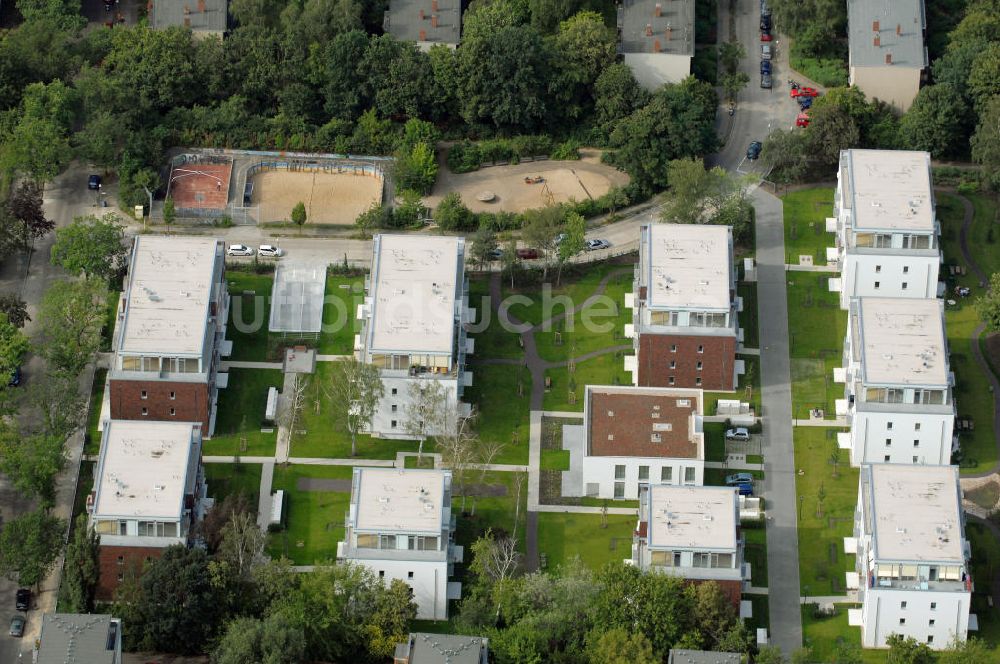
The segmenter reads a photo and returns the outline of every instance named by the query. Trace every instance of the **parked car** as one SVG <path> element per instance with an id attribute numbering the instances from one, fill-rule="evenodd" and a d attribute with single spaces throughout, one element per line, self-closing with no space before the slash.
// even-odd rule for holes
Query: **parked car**
<path id="1" fill-rule="evenodd" d="M 761 80 L 760 87 L 764 89 L 772 89 L 772 78 L 771 74 L 761 74 Z"/>
<path id="2" fill-rule="evenodd" d="M 766 0 L 760 0 L 760 9 L 761 15 L 766 15 L 764 14 L 770 15 L 771 11 L 769 6 Z"/>
<path id="3" fill-rule="evenodd" d="M 9 634 L 13 637 L 21 638 L 24 634 L 25 622 L 26 622 L 24 617 L 16 614 L 11 620 Z"/>
<path id="4" fill-rule="evenodd" d="M 16 367 L 11 373 L 9 378 L 8 387 L 16 387 L 20 385 L 22 377 L 21 371 L 20 367 Z"/>
<path id="5" fill-rule="evenodd" d="M 760 19 L 760 30 L 766 32 L 770 33 L 772 26 L 771 19 L 771 15 L 762 13 Z"/>
<path id="6" fill-rule="evenodd" d="M 501 260 L 503 256 L 503 250 L 498 247 L 489 251 L 487 255 L 490 260 Z"/>
<path id="7" fill-rule="evenodd" d="M 533 248 L 520 248 L 516 250 L 516 254 L 519 259 L 536 259 L 540 257 L 540 254 L 538 250 Z"/>
<path id="8" fill-rule="evenodd" d="M 760 65 L 760 72 L 763 76 L 765 74 L 770 76 L 772 72 L 771 61 L 769 60 L 761 60 Z"/>
<path id="9" fill-rule="evenodd" d="M 258 253 L 260 257 L 279 257 L 283 255 L 283 251 L 278 247 L 273 245 L 264 244 L 259 246 Z"/>
<path id="10" fill-rule="evenodd" d="M 228 256 L 245 257 L 254 255 L 254 250 L 246 245 L 239 244 L 229 245 L 227 252 Z"/>
<path id="11" fill-rule="evenodd" d="M 611 246 L 610 242 L 602 239 L 592 239 L 587 241 L 585 247 L 587 251 L 593 251 L 603 249 L 610 248 Z"/>
<path id="12" fill-rule="evenodd" d="M 761 58 L 764 60 L 771 60 L 773 52 L 772 45 L 769 43 L 761 44 Z"/>
<path id="13" fill-rule="evenodd" d="M 752 483 L 741 483 L 734 486 L 738 491 L 738 495 L 743 496 L 754 496 L 754 488 Z"/>
<path id="14" fill-rule="evenodd" d="M 91 174 L 88 179 L 88 190 L 99 190 L 101 187 L 102 179 L 100 175 L 96 174 Z"/>
<path id="15" fill-rule="evenodd" d="M 747 483 L 752 484 L 754 479 L 751 473 L 742 472 L 725 476 L 725 484 L 728 486 L 734 486 Z"/>
<path id="16" fill-rule="evenodd" d="M 797 115 L 796 122 L 796 127 L 804 128 L 808 126 L 810 122 L 810 118 L 807 112 L 802 112 Z"/>
<path id="17" fill-rule="evenodd" d="M 25 588 L 21 588 L 16 591 L 16 610 L 21 611 L 28 611 L 30 607 L 31 597 L 31 591 Z"/>
<path id="18" fill-rule="evenodd" d="M 736 427 L 727 430 L 724 437 L 728 440 L 747 441 L 751 438 L 748 429 L 744 427 Z"/>
<path id="19" fill-rule="evenodd" d="M 813 101 L 812 97 L 803 96 L 796 99 L 799 105 L 801 110 L 806 110 L 812 107 Z"/>
<path id="20" fill-rule="evenodd" d="M 811 87 L 795 87 L 791 89 L 790 94 L 791 98 L 808 97 L 815 97 L 819 95 L 819 92 L 815 89 Z"/>
<path id="21" fill-rule="evenodd" d="M 746 156 L 747 159 L 752 161 L 757 159 L 760 155 L 762 148 L 762 143 L 759 141 L 754 141 L 749 144 L 747 149 Z"/>
<path id="22" fill-rule="evenodd" d="M 769 31 L 763 31 L 762 29 L 761 34 L 761 38 L 760 38 L 762 42 L 770 42 L 774 39 L 773 38 Z"/>

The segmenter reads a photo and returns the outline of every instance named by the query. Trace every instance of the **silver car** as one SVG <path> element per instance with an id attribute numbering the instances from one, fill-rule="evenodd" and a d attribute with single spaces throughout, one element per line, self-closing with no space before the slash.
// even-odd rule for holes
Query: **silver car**
<path id="1" fill-rule="evenodd" d="M 771 60 L 773 54 L 772 45 L 769 43 L 762 43 L 761 46 L 761 60 Z"/>
<path id="2" fill-rule="evenodd" d="M 259 246 L 258 251 L 258 255 L 261 257 L 280 257 L 283 255 L 283 251 L 279 247 L 272 245 L 264 244 Z"/>
<path id="3" fill-rule="evenodd" d="M 16 615 L 11 619 L 9 632 L 10 636 L 20 638 L 23 636 L 25 627 L 25 617 L 18 615 Z"/>
<path id="4" fill-rule="evenodd" d="M 592 251 L 609 248 L 612 246 L 607 240 L 599 239 L 591 239 L 586 242 L 586 251 Z"/>
<path id="5" fill-rule="evenodd" d="M 239 244 L 229 245 L 227 253 L 229 256 L 244 257 L 252 256 L 254 254 L 254 250 L 246 245 Z"/>
<path id="6" fill-rule="evenodd" d="M 728 440 L 747 441 L 751 438 L 748 429 L 744 427 L 735 427 L 737 428 L 728 429 L 725 433 L 725 438 Z"/>

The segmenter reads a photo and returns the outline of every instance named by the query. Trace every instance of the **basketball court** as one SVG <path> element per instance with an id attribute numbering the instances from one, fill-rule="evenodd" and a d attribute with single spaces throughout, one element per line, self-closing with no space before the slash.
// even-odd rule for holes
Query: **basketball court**
<path id="1" fill-rule="evenodd" d="M 194 209 L 225 210 L 228 204 L 229 186 L 233 163 L 219 164 L 197 163 L 187 163 L 174 167 L 171 172 L 168 193 L 177 209 Z"/>

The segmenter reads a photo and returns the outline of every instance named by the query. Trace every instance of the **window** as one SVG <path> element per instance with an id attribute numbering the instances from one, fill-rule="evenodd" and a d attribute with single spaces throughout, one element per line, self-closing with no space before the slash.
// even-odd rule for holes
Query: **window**
<path id="1" fill-rule="evenodd" d="M 891 447 L 892 441 L 892 439 L 890 438 L 886 438 L 885 441 L 885 446 L 887 447 Z"/>
<path id="2" fill-rule="evenodd" d="M 671 360 L 669 363 L 669 368 L 671 369 L 675 369 L 676 367 L 676 361 Z"/>
<path id="3" fill-rule="evenodd" d="M 929 626 L 931 627 L 935 626 L 935 619 L 930 619 L 929 622 Z"/>
<path id="4" fill-rule="evenodd" d="M 902 626 L 906 624 L 906 619 L 904 618 L 900 618 L 899 621 L 899 625 Z"/>
<path id="5" fill-rule="evenodd" d="M 170 416 L 175 416 L 176 414 L 175 408 L 170 408 L 169 411 Z"/>
<path id="6" fill-rule="evenodd" d="M 919 439 L 914 439 L 913 442 L 913 447 L 919 447 Z"/>
<path id="7" fill-rule="evenodd" d="M 700 386 L 702 384 L 702 380 L 700 376 L 698 378 L 697 376 L 695 382 L 697 386 Z"/>
<path id="8" fill-rule="evenodd" d="M 887 430 L 892 430 L 893 426 L 893 423 L 891 422 L 887 422 Z"/>
<path id="9" fill-rule="evenodd" d="M 176 399 L 176 394 L 174 391 L 170 391 L 169 394 L 169 398 L 172 400 Z"/>
<path id="10" fill-rule="evenodd" d="M 684 479 L 685 483 L 691 483 L 695 482 L 695 467 L 684 467 Z"/>
<path id="11" fill-rule="evenodd" d="M 412 580 L 414 577 L 414 572 L 412 571 L 408 571 L 407 576 L 408 579 Z"/>
<path id="12" fill-rule="evenodd" d="M 398 408 L 397 404 L 392 404 L 391 407 L 391 411 L 392 413 L 396 413 L 398 409 Z"/>
<path id="13" fill-rule="evenodd" d="M 699 360 L 696 364 L 696 369 L 700 371 L 703 367 L 703 363 L 700 361 Z"/>
<path id="14" fill-rule="evenodd" d="M 903 289 L 901 290 L 906 290 L 908 286 L 908 283 L 906 282 L 902 282 L 901 288 Z"/>
<path id="15" fill-rule="evenodd" d="M 680 567 L 682 561 L 680 552 L 674 552 L 673 562 L 673 566 L 676 567 Z"/>
<path id="16" fill-rule="evenodd" d="M 912 463 L 917 464 L 918 462 L 918 456 L 913 456 L 912 459 Z"/>
<path id="17" fill-rule="evenodd" d="M 614 499 L 624 499 L 624 482 L 614 482 Z"/>
<path id="18" fill-rule="evenodd" d="M 147 391 L 145 390 L 141 390 L 140 397 L 142 399 L 147 399 L 148 397 Z"/>
<path id="19" fill-rule="evenodd" d="M 933 639 L 934 639 L 933 635 L 929 635 L 927 639 L 927 643 L 929 644 L 933 643 Z"/>
<path id="20" fill-rule="evenodd" d="M 677 348 L 676 344 L 672 344 L 670 348 L 670 352 L 677 352 Z"/>
<path id="21" fill-rule="evenodd" d="M 704 351 L 704 347 L 703 345 L 699 345 L 697 349 L 698 354 L 699 353 L 703 353 Z"/>
<path id="22" fill-rule="evenodd" d="M 931 602 L 930 605 L 930 609 L 932 610 L 936 610 L 936 602 Z"/>
<path id="23" fill-rule="evenodd" d="M 398 389 L 396 388 L 392 388 L 391 391 L 391 395 L 395 396 L 396 395 L 398 394 Z"/>
<path id="24" fill-rule="evenodd" d="M 391 428 L 396 428 L 397 426 L 397 420 L 391 420 Z"/>
<path id="25" fill-rule="evenodd" d="M 673 376 L 669 376 L 668 379 L 668 384 L 670 385 L 674 385 L 675 383 L 675 377 Z"/>
<path id="26" fill-rule="evenodd" d="M 608 439 L 609 441 L 613 441 L 614 439 L 614 434 L 612 433 L 610 434 L 608 434 Z"/>
<path id="27" fill-rule="evenodd" d="M 907 266 L 903 266 L 902 270 L 903 272 L 903 274 L 908 274 L 909 267 Z"/>
<path id="28" fill-rule="evenodd" d="M 651 432 L 651 442 L 654 443 L 658 443 L 662 442 L 661 434 L 657 432 L 653 432 L 652 434 Z"/>
<path id="29" fill-rule="evenodd" d="M 880 283 L 879 281 L 875 281 L 874 284 L 874 289 L 876 289 L 876 290 L 880 288 Z"/>
<path id="30" fill-rule="evenodd" d="M 397 547 L 395 535 L 379 535 L 379 549 L 394 549 Z"/>
<path id="31" fill-rule="evenodd" d="M 639 466 L 638 477 L 639 481 L 648 481 L 649 477 L 649 466 Z"/>
<path id="32" fill-rule="evenodd" d="M 385 573 L 384 570 L 379 570 L 379 578 L 384 578 Z"/>
<path id="33" fill-rule="evenodd" d="M 890 455 L 885 455 L 884 458 L 884 462 L 888 463 L 889 461 L 890 463 Z"/>
<path id="34" fill-rule="evenodd" d="M 693 554 L 692 566 L 698 568 L 706 568 L 711 566 L 711 554 L 704 552 L 697 552 Z"/>
<path id="35" fill-rule="evenodd" d="M 147 416 L 148 414 L 148 409 L 144 407 L 141 409 L 141 413 L 143 416 Z"/>
<path id="36" fill-rule="evenodd" d="M 672 482 L 672 474 L 673 466 L 665 466 L 661 468 L 661 482 L 667 483 Z"/>
<path id="37" fill-rule="evenodd" d="M 625 465 L 615 465 L 615 472 L 614 479 L 619 480 L 625 479 Z"/>
<path id="38" fill-rule="evenodd" d="M 922 423 L 919 422 L 915 423 L 914 428 L 915 431 L 920 431 L 921 429 L 921 424 Z"/>
<path id="39" fill-rule="evenodd" d="M 121 583 L 124 579 L 124 574 L 123 572 L 119 572 L 117 576 L 117 580 Z"/>
<path id="40" fill-rule="evenodd" d="M 124 565 L 124 557 L 122 556 L 117 556 L 117 564 L 120 566 Z"/>
<path id="41" fill-rule="evenodd" d="M 875 273 L 880 273 L 881 271 L 881 265 L 876 265 L 875 268 Z"/>
<path id="42" fill-rule="evenodd" d="M 901 601 L 900 604 L 900 608 L 902 609 L 906 609 L 907 607 L 907 602 L 905 601 Z"/>

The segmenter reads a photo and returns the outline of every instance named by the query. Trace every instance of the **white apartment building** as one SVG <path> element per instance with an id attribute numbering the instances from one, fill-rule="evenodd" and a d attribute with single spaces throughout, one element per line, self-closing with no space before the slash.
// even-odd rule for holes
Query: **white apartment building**
<path id="1" fill-rule="evenodd" d="M 109 599 L 116 585 L 122 581 L 126 565 L 141 565 L 145 559 L 159 556 L 164 548 L 176 544 L 189 544 L 194 526 L 211 506 L 213 501 L 207 497 L 207 486 L 201 462 L 202 441 L 200 424 L 187 422 L 152 422 L 121 420 L 110 420 L 105 423 L 93 490 L 87 501 L 91 524 L 100 539 L 100 579 L 97 596 Z"/>
<path id="2" fill-rule="evenodd" d="M 850 307 L 844 354 L 844 369 L 835 372 L 835 378 L 845 381 L 845 400 L 838 400 L 838 412 L 845 412 L 851 431 L 839 434 L 842 447 L 850 448 L 851 464 L 882 463 L 948 465 L 951 459 L 955 413 L 952 389 L 954 379 L 950 371 L 942 301 L 934 299 L 901 299 L 864 297 L 853 300 Z"/>
<path id="3" fill-rule="evenodd" d="M 650 483 L 701 486 L 704 476 L 703 392 L 696 389 L 620 387 L 587 385 L 585 389 L 584 421 L 582 425 L 563 425 L 563 446 L 571 452 L 570 470 L 564 473 L 563 488 L 567 495 L 588 496 L 611 499 L 637 499 L 643 486 Z"/>
<path id="4" fill-rule="evenodd" d="M 970 624 L 972 581 L 969 570 L 970 547 L 964 536 L 964 517 L 961 504 L 958 470 L 956 466 L 921 466 L 886 464 L 861 466 L 858 505 L 855 515 L 854 537 L 845 539 L 845 552 L 857 553 L 856 578 L 848 574 L 848 587 L 858 584 L 862 608 L 849 610 L 849 623 L 862 628 L 862 646 L 867 647 L 886 647 L 886 639 L 894 633 L 913 638 L 935 649 L 944 649 L 956 637 L 965 641 Z"/>
<path id="5" fill-rule="evenodd" d="M 839 282 L 841 308 L 846 310 L 852 297 L 933 298 L 937 296 L 940 261 L 939 241 L 940 227 L 936 217 L 930 170 L 930 156 L 927 152 L 850 149 L 841 152 L 834 209 L 837 238 L 836 259 L 841 275 Z M 834 220 L 828 220 L 828 228 L 834 224 Z"/>
<path id="6" fill-rule="evenodd" d="M 372 269 L 366 284 L 367 296 L 358 311 L 362 331 L 354 338 L 357 359 L 379 367 L 385 392 L 370 425 L 370 434 L 377 438 L 416 439 L 415 428 L 427 435 L 433 435 L 454 418 L 442 417 L 415 427 L 420 392 L 433 380 L 445 394 L 445 402 L 437 414 L 447 411 L 468 414 L 469 406 L 460 401 L 465 387 L 472 385 L 472 373 L 465 371 L 465 356 L 473 352 L 473 340 L 467 337 L 465 325 L 474 319 L 474 311 L 468 307 L 468 284 L 464 274 L 465 244 L 464 237 L 382 235 L 374 236 Z"/>
<path id="7" fill-rule="evenodd" d="M 423 620 L 446 620 L 448 616 L 448 599 L 460 599 L 461 583 L 447 581 L 453 572 L 453 564 L 463 560 L 462 547 L 454 545 L 455 519 L 451 511 L 451 472 L 444 470 L 373 468 L 356 467 L 353 472 L 351 502 L 345 526 L 345 540 L 338 543 L 337 559 L 367 566 L 388 584 L 393 579 L 404 581 L 413 590 L 413 598 L 418 607 L 417 618 Z"/>
<path id="8" fill-rule="evenodd" d="M 679 576 L 692 581 L 716 581 L 734 605 L 738 609 L 744 581 L 750 581 L 750 570 L 743 562 L 744 542 L 739 530 L 739 510 L 736 490 L 729 487 L 678 486 L 653 484 L 644 486 L 640 494 L 639 517 L 634 537 L 631 563 L 646 571 L 655 571 Z"/>

